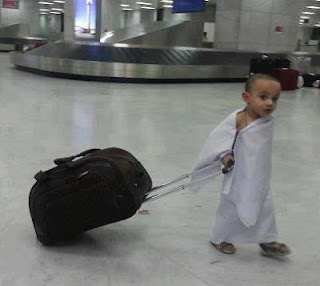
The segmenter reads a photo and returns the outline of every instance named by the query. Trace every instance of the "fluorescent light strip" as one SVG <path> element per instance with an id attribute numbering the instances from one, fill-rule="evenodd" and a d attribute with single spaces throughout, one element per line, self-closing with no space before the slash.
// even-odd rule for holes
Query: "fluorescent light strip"
<path id="1" fill-rule="evenodd" d="M 132 11 L 134 9 L 130 8 L 123 8 L 122 11 Z"/>
<path id="2" fill-rule="evenodd" d="M 51 10 L 43 8 L 42 8 L 40 9 L 39 10 L 39 11 L 44 12 L 49 12 Z"/>
<path id="3" fill-rule="evenodd" d="M 320 7 L 318 6 L 308 6 L 305 8 L 314 9 L 320 9 Z"/>
<path id="4" fill-rule="evenodd" d="M 146 6 L 142 6 L 139 8 L 144 9 L 154 10 L 155 8 L 154 7 Z"/>
<path id="5" fill-rule="evenodd" d="M 151 5 L 152 7 L 152 3 L 144 2 L 135 2 L 136 4 L 143 5 Z"/>
<path id="6" fill-rule="evenodd" d="M 130 7 L 130 5 L 126 4 L 120 4 L 121 7 Z"/>
<path id="7" fill-rule="evenodd" d="M 52 2 L 57 3 L 63 3 L 64 5 L 65 1 L 63 0 L 55 0 Z"/>
<path id="8" fill-rule="evenodd" d="M 304 16 L 300 16 L 300 19 L 310 19 L 310 17 Z"/>
<path id="9" fill-rule="evenodd" d="M 61 14 L 60 12 L 50 11 L 50 14 L 62 15 Z"/>
<path id="10" fill-rule="evenodd" d="M 65 10 L 61 8 L 51 8 L 51 10 L 60 11 L 64 12 L 63 11 Z"/>
<path id="11" fill-rule="evenodd" d="M 48 5 L 52 5 L 55 3 L 45 1 L 41 1 L 39 2 L 37 3 L 39 4 Z"/>
<path id="12" fill-rule="evenodd" d="M 302 12 L 302 14 L 309 15 L 314 15 L 316 13 L 312 12 Z M 320 1 L 320 0 L 319 0 L 319 1 Z"/>
<path id="13" fill-rule="evenodd" d="M 161 0 L 162 3 L 167 3 L 171 4 L 174 2 L 171 0 Z M 320 0 L 319 0 L 319 1 L 320 1 Z"/>
<path id="14" fill-rule="evenodd" d="M 163 8 L 173 8 L 173 6 L 171 5 L 163 5 Z"/>

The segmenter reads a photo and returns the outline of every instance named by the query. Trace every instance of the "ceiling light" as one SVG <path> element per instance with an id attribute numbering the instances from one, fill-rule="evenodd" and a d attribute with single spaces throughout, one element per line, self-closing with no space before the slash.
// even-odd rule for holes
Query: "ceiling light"
<path id="1" fill-rule="evenodd" d="M 62 14 L 60 12 L 50 11 L 50 14 L 54 14 L 58 15 Z"/>
<path id="2" fill-rule="evenodd" d="M 313 26 L 317 27 L 320 27 L 320 24 L 316 24 Z"/>
<path id="3" fill-rule="evenodd" d="M 162 0 L 159 2 L 166 3 L 172 4 L 174 2 L 171 0 Z M 319 0 L 319 1 L 320 1 L 320 0 Z"/>
<path id="4" fill-rule="evenodd" d="M 318 6 L 308 6 L 305 8 L 314 9 L 320 9 L 320 7 Z"/>
<path id="5" fill-rule="evenodd" d="M 39 4 L 48 5 L 54 5 L 52 4 L 54 3 L 45 1 L 42 1 L 38 2 Z"/>
<path id="6" fill-rule="evenodd" d="M 310 17 L 304 16 L 300 16 L 300 19 L 310 19 Z"/>
<path id="7" fill-rule="evenodd" d="M 316 13 L 312 12 L 302 12 L 302 14 L 310 15 L 314 15 Z M 320 1 L 320 0 L 319 0 L 319 1 Z"/>
<path id="8" fill-rule="evenodd" d="M 122 11 L 132 11 L 134 9 L 130 8 L 123 8 Z"/>
<path id="9" fill-rule="evenodd" d="M 49 12 L 51 10 L 43 8 L 42 8 L 38 10 L 44 12 Z"/>
<path id="10" fill-rule="evenodd" d="M 65 3 L 65 1 L 63 0 L 55 0 L 52 2 L 59 3 Z"/>
<path id="11" fill-rule="evenodd" d="M 163 5 L 163 8 L 173 8 L 173 6 L 171 5 Z"/>
<path id="12" fill-rule="evenodd" d="M 144 9 L 154 10 L 155 8 L 154 7 L 146 6 L 142 6 L 139 8 Z"/>
<path id="13" fill-rule="evenodd" d="M 121 7 L 130 7 L 130 5 L 126 4 L 120 4 Z"/>
<path id="14" fill-rule="evenodd" d="M 65 10 L 61 8 L 51 8 L 51 10 L 59 11 L 63 12 Z"/>
<path id="15" fill-rule="evenodd" d="M 151 5 L 152 7 L 152 3 L 144 2 L 135 2 L 136 4 L 143 5 Z"/>

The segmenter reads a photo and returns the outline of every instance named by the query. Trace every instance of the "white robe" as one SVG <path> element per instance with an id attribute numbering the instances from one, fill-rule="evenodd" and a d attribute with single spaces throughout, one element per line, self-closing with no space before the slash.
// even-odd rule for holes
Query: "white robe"
<path id="1" fill-rule="evenodd" d="M 270 189 L 271 163 L 271 158 L 273 130 L 273 120 L 272 116 L 256 119 L 238 133 L 234 148 L 235 164 L 233 170 L 224 176 L 220 201 L 216 217 L 216 221 L 211 240 L 216 243 L 227 242 L 231 243 L 262 242 L 268 242 L 275 241 L 277 237 L 277 232 L 272 197 Z M 199 161 L 190 181 L 193 182 L 208 176 L 208 172 L 212 172 L 212 168 L 207 168 L 203 171 L 199 170 L 204 167 L 213 164 L 221 159 L 223 156 L 231 151 L 236 133 L 236 116 L 243 109 L 239 109 L 234 112 L 223 121 L 211 132 L 199 157 Z M 201 190 L 206 184 L 195 184 L 190 187 L 194 190 Z M 215 171 L 220 167 L 215 165 Z"/>

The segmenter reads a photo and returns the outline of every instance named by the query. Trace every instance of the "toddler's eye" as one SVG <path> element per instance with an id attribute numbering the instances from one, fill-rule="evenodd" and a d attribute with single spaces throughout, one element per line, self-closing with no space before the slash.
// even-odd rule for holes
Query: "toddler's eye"
<path id="1" fill-rule="evenodd" d="M 277 102 L 279 98 L 280 97 L 275 97 L 271 100 L 273 100 L 273 102 Z"/>
<path id="2" fill-rule="evenodd" d="M 267 98 L 267 96 L 263 94 L 261 94 L 260 97 L 262 100 L 266 100 Z"/>

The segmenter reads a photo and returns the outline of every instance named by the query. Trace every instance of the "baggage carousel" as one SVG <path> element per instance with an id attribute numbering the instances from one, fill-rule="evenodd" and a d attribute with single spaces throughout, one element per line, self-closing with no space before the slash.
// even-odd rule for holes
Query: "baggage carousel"
<path id="1" fill-rule="evenodd" d="M 48 44 L 25 53 L 17 52 L 11 53 L 11 62 L 17 69 L 49 76 L 72 79 L 103 81 L 136 82 L 170 82 L 174 83 L 181 82 L 228 82 L 245 81 L 249 73 L 250 59 L 266 54 L 273 58 L 288 56 L 288 53 L 275 53 L 248 51 L 230 51 L 200 48 L 180 47 L 158 47 L 121 44 L 109 44 L 59 41 L 54 43 Z M 313 68 L 318 70 L 320 66 L 320 54 L 312 54 L 299 52 L 290 54 L 311 57 Z"/>

